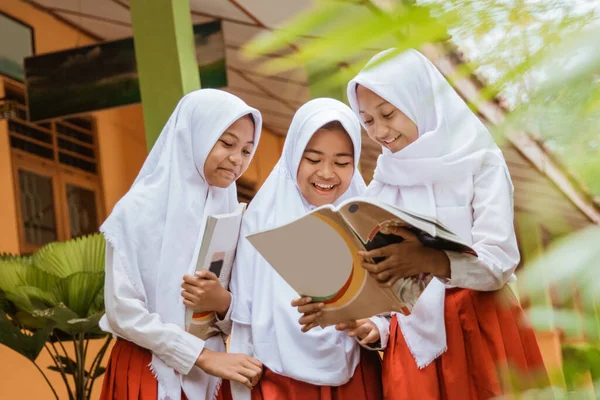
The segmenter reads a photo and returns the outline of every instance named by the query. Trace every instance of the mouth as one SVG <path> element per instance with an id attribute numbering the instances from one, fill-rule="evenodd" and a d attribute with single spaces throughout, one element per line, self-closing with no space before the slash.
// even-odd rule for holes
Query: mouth
<path id="1" fill-rule="evenodd" d="M 392 138 L 384 140 L 381 140 L 381 142 L 388 146 L 396 141 L 401 135 L 402 134 L 398 134 L 398 135 Z"/>
<path id="2" fill-rule="evenodd" d="M 237 174 L 233 171 L 225 168 L 217 168 L 221 171 L 227 175 L 234 179 L 237 178 Z"/>
<path id="3" fill-rule="evenodd" d="M 330 184 L 316 183 L 312 183 L 312 185 L 318 193 L 325 194 L 331 193 L 338 185 L 336 184 Z"/>

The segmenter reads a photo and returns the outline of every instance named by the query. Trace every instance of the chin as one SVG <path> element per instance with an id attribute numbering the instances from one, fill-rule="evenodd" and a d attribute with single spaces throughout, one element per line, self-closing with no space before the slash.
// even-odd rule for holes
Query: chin
<path id="1" fill-rule="evenodd" d="M 221 179 L 216 179 L 211 182 L 212 181 L 207 182 L 212 186 L 222 188 L 227 188 L 233 184 L 234 182 L 235 181 L 231 180 L 220 178 Z"/>

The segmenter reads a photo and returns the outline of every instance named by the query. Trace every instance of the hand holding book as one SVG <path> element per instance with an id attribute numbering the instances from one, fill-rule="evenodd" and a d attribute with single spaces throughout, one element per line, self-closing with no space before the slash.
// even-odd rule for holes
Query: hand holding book
<path id="1" fill-rule="evenodd" d="M 380 340 L 380 333 L 379 329 L 376 324 L 369 319 L 361 319 L 356 321 L 350 321 L 336 324 L 336 329 L 339 331 L 348 331 L 348 336 L 352 337 L 356 337 L 362 345 L 367 345 L 375 343 Z"/>
<path id="2" fill-rule="evenodd" d="M 369 273 L 383 287 L 392 287 L 400 278 L 409 278 L 424 281 L 427 274 L 442 278 L 448 278 L 450 274 L 450 264 L 447 255 L 441 250 L 426 246 L 421 238 L 410 230 L 399 226 L 391 226 L 386 229 L 385 234 L 394 235 L 402 239 L 395 243 L 368 251 L 362 251 L 358 253 L 362 258 L 362 265 Z"/>
<path id="3" fill-rule="evenodd" d="M 201 270 L 192 275 L 184 275 L 181 294 L 184 299 L 183 301 L 186 306 L 194 309 L 217 312 L 220 318 L 224 317 L 228 310 L 231 302 L 231 295 L 226 289 L 222 287 L 217 276 L 214 273 L 207 270 Z"/>

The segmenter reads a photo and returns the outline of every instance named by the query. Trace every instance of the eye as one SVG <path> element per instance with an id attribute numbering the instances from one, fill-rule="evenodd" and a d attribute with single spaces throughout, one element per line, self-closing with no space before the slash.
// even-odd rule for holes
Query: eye
<path id="1" fill-rule="evenodd" d="M 371 120 L 365 120 L 362 122 L 366 125 L 368 125 L 372 124 L 373 120 L 374 119 L 369 119 Z"/>
<path id="2" fill-rule="evenodd" d="M 229 148 L 233 146 L 233 144 L 231 143 L 226 142 L 226 141 L 221 139 L 220 141 L 223 145 L 224 146 L 227 148 Z"/>
<path id="3" fill-rule="evenodd" d="M 349 163 L 351 162 L 342 163 L 338 163 L 336 162 L 335 164 L 340 167 L 345 167 L 351 164 Z"/>
<path id="4" fill-rule="evenodd" d="M 320 162 L 320 160 L 314 160 L 307 157 L 304 157 L 304 159 L 308 161 L 311 164 L 316 164 Z"/>
<path id="5" fill-rule="evenodd" d="M 391 111 L 391 112 L 387 114 L 383 114 L 383 117 L 387 119 L 391 118 L 392 114 L 393 116 L 394 111 Z"/>
<path id="6" fill-rule="evenodd" d="M 242 153 L 247 156 L 251 155 L 251 151 L 245 149 L 241 151 L 243 152 Z"/>

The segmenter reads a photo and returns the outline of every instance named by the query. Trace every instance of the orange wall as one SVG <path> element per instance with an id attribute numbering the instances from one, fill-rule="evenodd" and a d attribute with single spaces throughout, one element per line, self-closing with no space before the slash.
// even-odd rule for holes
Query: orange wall
<path id="1" fill-rule="evenodd" d="M 93 113 L 96 118 L 99 138 L 99 157 L 101 165 L 101 176 L 104 188 L 104 208 L 108 214 L 117 200 L 125 193 L 143 162 L 146 152 L 141 106 L 136 105 Z M 62 50 L 95 42 L 50 16 L 19 0 L 1 0 L 0 6 L 1 11 L 34 27 L 36 54 Z M 52 393 L 39 372 L 29 361 L 6 347 L 0 345 L 0 399 L 54 399 Z M 19 251 L 18 235 L 8 133 L 6 121 L 0 121 L 0 252 L 6 251 L 15 253 Z M 41 368 L 46 371 L 61 399 L 68 398 L 59 374 L 44 368 L 52 364 L 50 357 L 43 351 L 37 361 Z M 95 383 L 93 398 L 98 398 L 102 379 Z M 90 354 L 94 355 L 101 344 L 94 341 L 90 346 Z"/>

